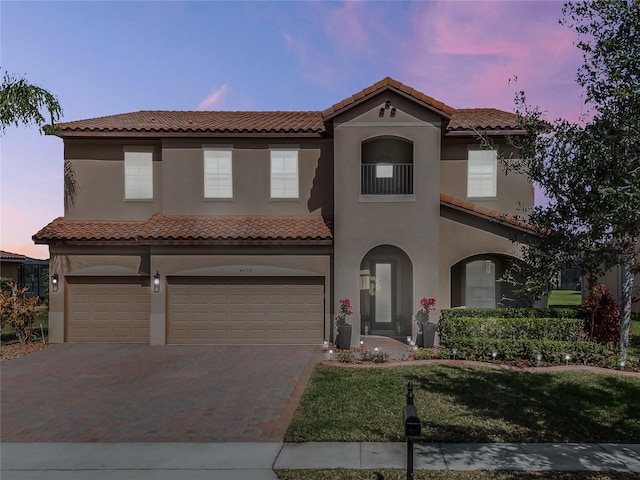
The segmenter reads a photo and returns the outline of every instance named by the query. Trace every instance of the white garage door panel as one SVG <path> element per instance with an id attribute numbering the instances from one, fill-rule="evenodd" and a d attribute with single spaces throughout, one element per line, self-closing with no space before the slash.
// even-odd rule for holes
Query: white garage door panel
<path id="1" fill-rule="evenodd" d="M 323 279 L 270 278 L 243 280 L 213 279 L 181 279 L 169 279 L 168 296 L 168 326 L 167 343 L 321 343 L 324 336 L 324 288 Z"/>
<path id="2" fill-rule="evenodd" d="M 107 279 L 83 279 L 81 280 L 71 280 L 67 288 L 67 300 L 68 304 L 66 320 L 66 341 L 129 342 L 149 342 L 150 290 L 148 286 L 141 286 L 138 279 L 122 279 L 120 283 L 109 283 Z M 88 283 L 93 280 L 97 283 Z"/>

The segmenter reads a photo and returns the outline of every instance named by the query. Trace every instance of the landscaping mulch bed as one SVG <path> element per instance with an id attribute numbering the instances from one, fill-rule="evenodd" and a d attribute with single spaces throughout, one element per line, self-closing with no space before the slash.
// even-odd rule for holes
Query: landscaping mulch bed
<path id="1" fill-rule="evenodd" d="M 26 344 L 15 343 L 11 344 L 4 344 L 0 345 L 0 363 L 4 363 L 28 354 L 36 352 L 48 347 L 49 343 L 35 342 L 31 342 Z"/>

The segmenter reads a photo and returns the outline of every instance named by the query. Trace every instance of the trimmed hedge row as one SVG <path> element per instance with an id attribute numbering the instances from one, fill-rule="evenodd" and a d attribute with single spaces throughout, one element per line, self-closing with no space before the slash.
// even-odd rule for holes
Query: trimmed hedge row
<path id="1" fill-rule="evenodd" d="M 450 339 L 458 337 L 497 339 L 532 340 L 544 340 L 574 342 L 585 339 L 585 321 L 577 318 L 534 318 L 460 317 L 443 317 L 438 326 L 441 342 L 448 346 Z"/>
<path id="2" fill-rule="evenodd" d="M 441 319 L 469 317 L 486 318 L 579 318 L 583 319 L 586 318 L 586 312 L 582 309 L 558 308 L 477 308 L 457 308 L 453 309 L 445 309 L 441 310 Z"/>
<path id="3" fill-rule="evenodd" d="M 598 364 L 605 363 L 610 355 L 605 345 L 585 341 L 571 342 L 543 340 L 490 339 L 485 338 L 454 337 L 448 340 L 447 345 L 448 350 L 456 348 L 456 359 L 467 360 L 488 361 L 492 360 L 492 353 L 497 352 L 497 360 L 512 361 L 520 359 L 525 359 L 535 363 L 537 354 L 542 354 L 542 361 L 552 363 L 564 363 L 566 354 L 570 355 L 569 363 L 592 364 Z"/>

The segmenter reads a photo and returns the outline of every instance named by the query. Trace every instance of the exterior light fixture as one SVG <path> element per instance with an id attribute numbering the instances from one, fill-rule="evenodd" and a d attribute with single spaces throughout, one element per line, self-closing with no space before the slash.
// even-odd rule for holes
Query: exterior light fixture
<path id="1" fill-rule="evenodd" d="M 566 354 L 564 358 L 565 360 L 565 365 L 568 365 L 568 362 L 571 358 L 572 357 L 568 354 Z"/>
<path id="2" fill-rule="evenodd" d="M 395 117 L 396 113 L 396 107 L 392 107 L 394 108 L 391 108 L 390 115 L 391 117 Z"/>
<path id="3" fill-rule="evenodd" d="M 412 343 L 411 342 L 412 337 L 411 336 L 407 336 L 406 339 L 408 344 Z"/>
<path id="4" fill-rule="evenodd" d="M 375 345 L 374 350 L 376 353 L 379 352 L 379 348 L 380 347 L 376 346 Z"/>
<path id="5" fill-rule="evenodd" d="M 539 368 L 542 358 L 542 356 L 539 352 L 536 356 L 537 365 Z"/>
<path id="6" fill-rule="evenodd" d="M 383 117 L 385 112 L 385 108 L 383 107 L 381 107 L 379 111 L 379 116 L 382 117 Z"/>
<path id="7" fill-rule="evenodd" d="M 391 107 L 391 100 L 387 99 L 385 103 L 385 108 L 388 109 Z"/>
<path id="8" fill-rule="evenodd" d="M 456 359 L 457 351 L 456 347 L 455 349 L 454 347 L 452 350 L 452 355 L 454 360 Z"/>
<path id="9" fill-rule="evenodd" d="M 492 354 L 492 361 L 495 361 L 498 354 L 495 350 Z"/>
<path id="10" fill-rule="evenodd" d="M 160 276 L 159 271 L 156 271 L 156 272 L 153 277 L 154 293 L 158 293 L 160 290 Z"/>
<path id="11" fill-rule="evenodd" d="M 55 272 L 52 277 L 52 288 L 53 292 L 57 292 L 59 287 L 59 276 L 57 272 Z"/>
<path id="12" fill-rule="evenodd" d="M 623 360 L 621 360 L 619 364 L 620 364 L 620 369 L 623 370 L 625 366 L 625 361 Z"/>

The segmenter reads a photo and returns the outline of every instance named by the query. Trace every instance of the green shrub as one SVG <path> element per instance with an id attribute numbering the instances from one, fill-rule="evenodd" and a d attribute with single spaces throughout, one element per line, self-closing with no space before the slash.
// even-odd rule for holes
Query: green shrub
<path id="1" fill-rule="evenodd" d="M 542 361 L 550 363 L 565 363 L 565 355 L 570 354 L 569 363 L 591 365 L 601 365 L 609 362 L 610 355 L 606 347 L 597 343 L 585 341 L 574 342 L 543 340 L 528 340 L 455 337 L 449 339 L 446 352 L 449 359 L 453 348 L 457 349 L 456 358 L 463 360 L 492 361 L 492 353 L 497 352 L 497 359 L 510 362 L 520 359 L 535 362 L 538 354 L 542 354 Z"/>
<path id="2" fill-rule="evenodd" d="M 381 351 L 382 350 L 376 351 L 371 351 L 368 350 L 361 352 L 360 357 L 363 362 L 385 363 L 389 358 L 391 354 Z"/>
<path id="3" fill-rule="evenodd" d="M 341 351 L 337 354 L 337 358 L 339 362 L 344 363 L 356 363 L 356 357 L 354 353 L 350 351 Z"/>
<path id="4" fill-rule="evenodd" d="M 581 309 L 561 308 L 546 308 L 542 309 L 530 308 L 457 308 L 453 309 L 445 309 L 441 310 L 441 319 L 466 317 L 487 318 L 577 318 L 586 318 L 586 312 Z"/>
<path id="5" fill-rule="evenodd" d="M 448 339 L 454 337 L 468 337 L 494 339 L 542 340 L 565 341 L 579 341 L 585 338 L 585 320 L 573 318 L 534 318 L 530 317 L 519 318 L 483 317 L 448 317 L 441 320 L 438 327 L 441 343 L 448 345 Z"/>

